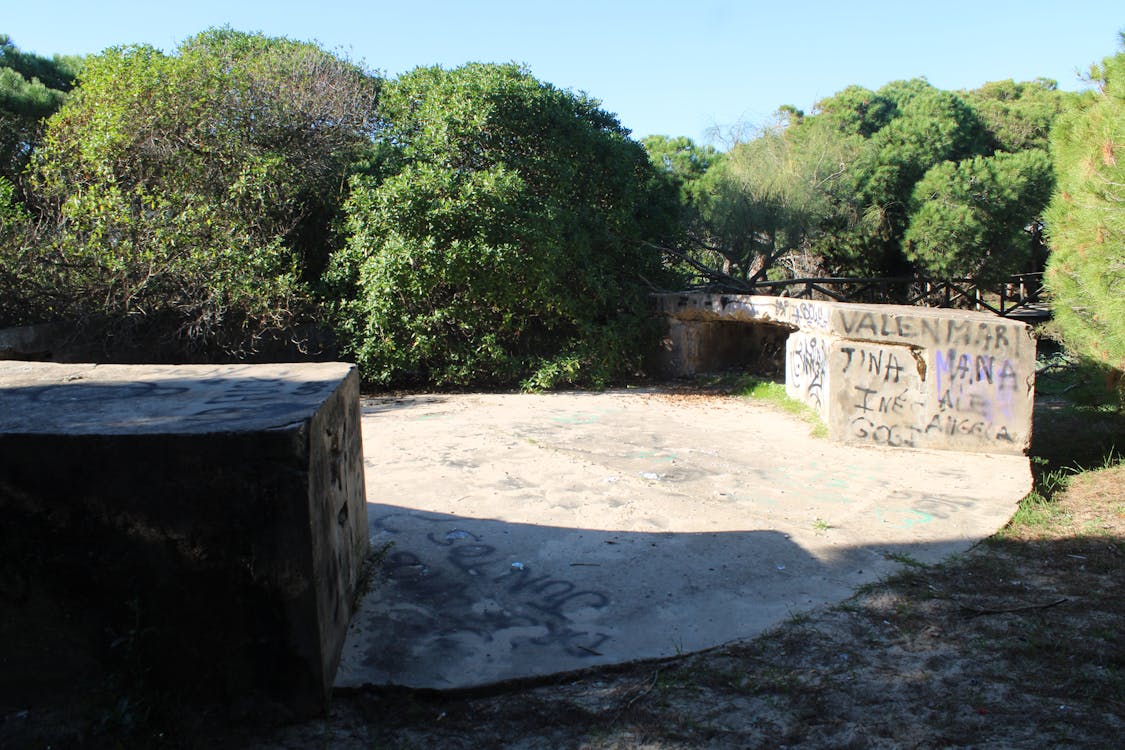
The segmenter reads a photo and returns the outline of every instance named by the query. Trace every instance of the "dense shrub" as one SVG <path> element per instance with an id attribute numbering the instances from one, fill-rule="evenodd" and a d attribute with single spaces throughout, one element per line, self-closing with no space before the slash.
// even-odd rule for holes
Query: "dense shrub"
<path id="1" fill-rule="evenodd" d="M 904 253 L 923 273 L 942 278 L 970 277 L 982 280 L 1001 280 L 1013 274 L 1032 270 L 1033 244 L 1040 224 L 1033 219 L 1041 214 L 1051 196 L 1053 177 L 1051 162 L 1046 150 L 1029 149 L 1015 154 L 1001 152 L 988 157 L 979 156 L 957 162 L 945 162 L 930 169 L 914 188 L 910 224 L 903 238 Z"/>
<path id="2" fill-rule="evenodd" d="M 642 242 L 670 229 L 676 204 L 675 185 L 658 177 L 643 150 L 597 102 L 540 82 L 516 65 L 470 65 L 451 70 L 420 68 L 389 84 L 380 103 L 387 125 L 383 143 L 391 145 L 371 175 L 355 179 L 348 206 L 348 244 L 334 257 L 331 275 L 339 329 L 357 357 L 366 378 L 379 384 L 428 383 L 439 385 L 515 384 L 538 388 L 568 384 L 599 383 L 636 370 L 655 333 L 647 293 L 663 272 L 660 255 Z"/>
<path id="3" fill-rule="evenodd" d="M 379 82 L 355 66 L 312 45 L 222 29 L 191 37 L 171 56 L 148 47 L 115 48 L 87 60 L 76 90 L 47 124 L 45 141 L 29 166 L 29 206 L 37 218 L 35 232 L 2 246 L 10 290 L 37 319 L 61 318 L 85 324 L 106 342 L 140 338 L 158 343 L 178 358 L 221 356 L 223 352 L 244 352 L 266 330 L 294 325 L 310 312 L 306 283 L 319 277 L 331 246 L 331 223 L 337 212 L 351 163 L 368 150 L 377 125 L 374 110 Z"/>

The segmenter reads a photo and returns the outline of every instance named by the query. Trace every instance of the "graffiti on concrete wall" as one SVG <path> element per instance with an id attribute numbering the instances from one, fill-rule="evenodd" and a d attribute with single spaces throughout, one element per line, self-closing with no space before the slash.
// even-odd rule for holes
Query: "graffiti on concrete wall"
<path id="1" fill-rule="evenodd" d="M 848 438 L 891 446 L 923 447 L 937 442 L 1012 443 L 1017 440 L 1020 409 L 1018 401 L 1028 374 L 1021 372 L 1016 359 L 991 353 L 997 339 L 983 333 L 978 346 L 920 349 L 907 346 L 844 341 L 837 345 L 837 363 L 843 375 L 848 398 L 845 405 Z"/>
<path id="2" fill-rule="evenodd" d="M 796 391 L 796 396 L 819 411 L 823 408 L 827 396 L 826 392 L 828 376 L 828 340 L 823 337 L 798 332 L 791 335 L 787 343 L 787 359 L 786 378 L 787 388 Z"/>
<path id="3" fill-rule="evenodd" d="M 830 309 L 823 303 L 805 300 L 795 300 L 779 296 L 773 304 L 773 318 L 779 322 L 795 326 L 803 330 L 813 330 L 828 331 L 830 324 Z"/>
<path id="4" fill-rule="evenodd" d="M 936 411 L 932 409 L 924 429 L 927 434 L 937 431 L 950 436 L 965 435 L 978 435 L 986 439 L 1013 442 L 1014 438 L 1009 426 L 1015 416 L 1016 399 L 1021 390 L 1021 382 L 1028 376 L 1021 377 L 1017 364 L 1010 358 L 950 348 L 936 351 L 933 385 L 937 403 Z"/>
<path id="5" fill-rule="evenodd" d="M 1022 350 L 1026 336 L 1022 325 L 1001 319 L 982 321 L 935 315 L 929 316 L 859 310 L 836 309 L 834 313 L 844 337 L 859 340 L 892 341 L 927 346 L 956 346 L 966 351 L 985 353 L 1009 352 L 1017 356 Z"/>
<path id="6" fill-rule="evenodd" d="M 873 344 L 845 341 L 836 346 L 838 364 L 846 386 L 842 395 L 844 409 L 839 412 L 846 419 L 849 437 L 894 447 L 918 445 L 918 422 L 925 403 L 922 381 L 926 368 L 914 356 L 915 352 L 906 346 Z"/>
<path id="7" fill-rule="evenodd" d="M 832 439 L 900 446 L 1011 453 L 1025 452 L 1030 437 L 1034 376 L 1035 342 L 1026 324 L 978 312 L 939 310 L 893 305 L 862 304 L 746 295 L 683 294 L 661 302 L 667 316 L 694 324 L 719 320 L 764 325 L 790 330 L 786 345 L 786 392 L 817 410 L 828 424 Z"/>

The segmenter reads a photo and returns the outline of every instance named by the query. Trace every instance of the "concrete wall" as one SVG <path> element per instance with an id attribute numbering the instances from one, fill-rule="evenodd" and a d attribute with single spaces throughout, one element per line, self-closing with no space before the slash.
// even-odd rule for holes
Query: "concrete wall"
<path id="1" fill-rule="evenodd" d="M 161 690 L 230 700 L 259 696 L 304 716 L 325 711 L 369 544 L 356 371 L 347 364 L 212 366 L 141 366 L 0 362 L 0 558 L 11 575 L 25 577 L 26 590 L 5 614 L 28 618 L 32 604 L 47 596 L 118 633 L 145 632 L 137 642 L 149 676 Z M 5 658 L 21 649 L 19 641 L 0 643 Z"/>
<path id="2" fill-rule="evenodd" d="M 889 305 L 866 305 L 755 296 L 673 294 L 657 296 L 658 309 L 681 328 L 717 321 L 736 321 L 751 325 L 785 326 L 792 330 L 786 342 L 786 392 L 816 409 L 828 426 L 830 437 L 837 440 L 889 446 L 1005 453 L 1024 453 L 1030 444 L 1035 370 L 1035 342 L 1026 324 L 983 313 Z M 681 351 L 675 354 L 685 359 L 691 352 Z"/>
<path id="3" fill-rule="evenodd" d="M 0 360 L 49 360 L 53 356 L 57 341 L 62 336 L 58 326 L 51 324 L 42 324 L 34 326 L 28 326 L 0 329 Z"/>

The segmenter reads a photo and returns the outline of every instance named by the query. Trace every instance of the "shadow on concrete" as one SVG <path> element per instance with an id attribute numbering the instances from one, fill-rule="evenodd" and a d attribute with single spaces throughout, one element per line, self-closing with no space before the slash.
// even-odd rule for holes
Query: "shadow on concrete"
<path id="1" fill-rule="evenodd" d="M 903 559 L 934 561 L 950 554 L 949 543 L 880 545 L 838 548 L 814 556 L 781 531 L 765 529 L 708 533 L 644 533 L 551 527 L 424 512 L 396 506 L 369 504 L 373 545 L 383 552 L 370 589 L 352 623 L 336 688 L 384 685 L 434 689 L 460 689 L 584 669 L 589 667 L 676 656 L 755 636 L 802 612 L 847 598 L 859 586 L 895 571 Z"/>
<path id="2" fill-rule="evenodd" d="M 346 641 L 336 688 L 395 685 L 412 688 L 458 689 L 698 651 L 759 634 L 797 613 L 848 598 L 858 586 L 895 571 L 905 558 L 931 563 L 964 550 L 1003 526 L 1030 485 L 1026 458 L 854 447 L 810 438 L 805 423 L 751 401 L 722 397 L 673 394 L 654 388 L 612 392 L 571 392 L 551 394 L 427 394 L 364 399 L 364 434 L 372 547 L 383 555 L 370 593 L 364 598 Z"/>

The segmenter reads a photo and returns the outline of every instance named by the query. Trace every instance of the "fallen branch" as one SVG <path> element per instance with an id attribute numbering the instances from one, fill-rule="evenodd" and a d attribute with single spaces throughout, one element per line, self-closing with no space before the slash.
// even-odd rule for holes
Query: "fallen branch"
<path id="1" fill-rule="evenodd" d="M 969 612 L 974 616 L 1000 614 L 1047 609 L 1061 604 L 1069 600 L 1064 597 L 1048 603 L 1042 604 L 1025 605 L 1003 608 L 983 608 L 959 602 L 961 608 Z"/>
<path id="2" fill-rule="evenodd" d="M 650 693 L 657 683 L 660 674 L 660 670 L 656 670 L 649 685 L 643 690 L 629 700 L 626 704 L 623 710 L 631 708 L 639 699 Z"/>

